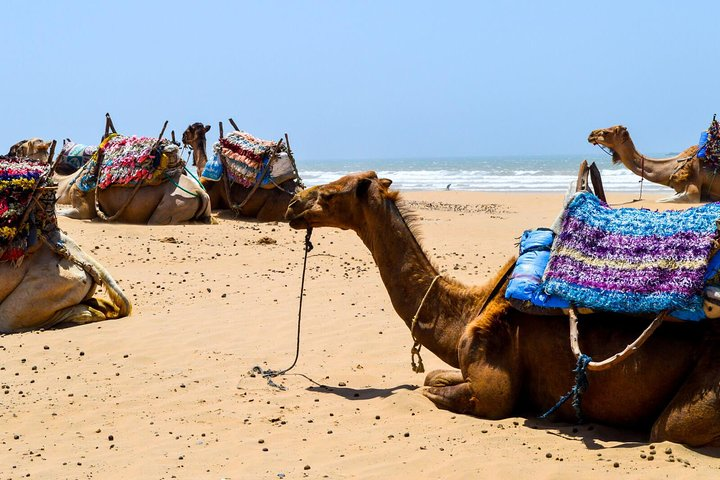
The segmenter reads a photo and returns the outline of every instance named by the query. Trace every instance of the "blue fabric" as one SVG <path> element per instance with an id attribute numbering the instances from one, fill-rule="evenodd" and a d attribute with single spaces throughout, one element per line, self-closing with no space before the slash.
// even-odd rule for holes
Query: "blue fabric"
<path id="1" fill-rule="evenodd" d="M 709 132 L 705 131 L 701 133 L 699 143 L 698 142 L 699 149 L 697 155 L 698 158 L 706 158 L 706 152 L 708 136 L 708 133 Z"/>
<path id="2" fill-rule="evenodd" d="M 520 254 L 510 278 L 505 297 L 530 302 L 536 306 L 546 308 L 568 308 L 568 302 L 560 297 L 547 295 L 540 287 L 542 277 L 550 257 L 550 249 L 555 235 L 550 229 L 525 230 L 520 241 Z"/>
<path id="3" fill-rule="evenodd" d="M 218 181 L 221 179 L 223 171 L 222 163 L 219 159 L 217 154 L 215 154 L 212 159 L 207 162 L 202 172 L 201 177 L 206 178 L 213 181 Z"/>

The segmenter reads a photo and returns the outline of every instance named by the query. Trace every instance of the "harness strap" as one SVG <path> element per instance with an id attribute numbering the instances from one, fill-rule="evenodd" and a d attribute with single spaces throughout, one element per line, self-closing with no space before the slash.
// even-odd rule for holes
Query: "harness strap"
<path id="1" fill-rule="evenodd" d="M 597 362 L 591 361 L 587 364 L 587 369 L 591 371 L 601 371 L 606 370 L 615 365 L 620 363 L 628 358 L 640 348 L 655 330 L 660 326 L 667 316 L 667 312 L 663 312 L 658 315 L 642 333 L 639 337 L 620 352 L 602 361 Z M 578 313 L 574 306 L 569 310 L 570 336 L 570 342 L 573 353 L 578 360 L 583 355 L 579 345 L 578 320 Z"/>
<path id="2" fill-rule="evenodd" d="M 569 311 L 570 331 L 570 342 L 572 351 L 577 360 L 576 367 L 573 371 L 575 375 L 575 383 L 569 392 L 562 396 L 559 402 L 538 418 L 545 419 L 556 411 L 572 396 L 573 400 L 572 404 L 575 410 L 578 423 L 583 421 L 581 406 L 582 396 L 587 389 L 589 382 L 587 378 L 587 371 L 602 371 L 620 363 L 628 358 L 639 349 L 656 329 L 660 326 L 667 316 L 667 312 L 661 312 L 640 335 L 637 339 L 630 344 L 622 351 L 602 361 L 596 362 L 588 355 L 583 354 L 579 346 L 578 315 L 576 308 L 572 305 Z"/>

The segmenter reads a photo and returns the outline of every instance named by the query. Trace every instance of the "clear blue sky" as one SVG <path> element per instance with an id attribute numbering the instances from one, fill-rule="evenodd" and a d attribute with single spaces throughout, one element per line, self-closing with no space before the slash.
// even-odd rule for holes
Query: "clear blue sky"
<path id="1" fill-rule="evenodd" d="M 720 64 L 717 60 L 720 2 L 638 1 L 369 1 L 116 1 L 50 1 L 4 0 L 0 43 L 0 69 L 2 76 L 1 154 L 16 140 L 34 136 L 61 139 L 67 136 L 85 144 L 99 141 L 106 111 L 111 113 L 120 133 L 155 136 L 166 118 L 178 136 L 190 122 L 211 123 L 210 141 L 217 137 L 217 122 L 232 116 L 241 128 L 264 138 L 275 138 L 288 131 L 298 158 L 329 159 L 597 152 L 585 142 L 590 130 L 620 123 L 628 127 L 640 151 L 659 152 L 679 151 L 693 143 L 719 109 Z"/>

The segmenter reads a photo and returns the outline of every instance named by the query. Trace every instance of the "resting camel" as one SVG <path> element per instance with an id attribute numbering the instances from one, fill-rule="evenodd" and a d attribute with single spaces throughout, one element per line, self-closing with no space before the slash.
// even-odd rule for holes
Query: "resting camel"
<path id="1" fill-rule="evenodd" d="M 188 127 L 183 134 L 182 142 L 192 148 L 194 163 L 197 169 L 197 174 L 210 197 L 212 209 L 227 209 L 234 205 L 241 205 L 250 193 L 251 189 L 235 184 L 229 186 L 229 197 L 222 178 L 219 182 L 200 177 L 207 162 L 206 147 L 206 133 L 212 128 L 197 121 Z M 253 192 L 251 197 L 239 210 L 240 216 L 255 218 L 261 222 L 282 221 L 286 210 L 292 196 L 299 188 L 298 180 L 294 179 L 281 183 L 279 188 L 266 189 L 259 188 Z"/>
<path id="2" fill-rule="evenodd" d="M 0 333 L 9 333 L 51 327 L 58 324 L 82 324 L 102 320 L 128 316 L 131 312 L 131 304 L 117 284 L 103 266 L 84 252 L 68 236 L 56 229 L 47 240 L 39 241 L 27 251 L 25 258 L 16 266 L 11 262 L 0 262 Z M 110 302 L 94 296 L 97 285 L 104 285 L 110 298 Z"/>
<path id="3" fill-rule="evenodd" d="M 313 187 L 296 194 L 288 208 L 286 218 L 294 229 L 329 227 L 354 230 L 372 253 L 396 311 L 418 342 L 456 370 L 436 370 L 426 376 L 423 394 L 441 408 L 490 419 L 498 419 L 520 414 L 535 415 L 548 411 L 574 384 L 575 357 L 570 347 L 567 318 L 560 316 L 535 316 L 515 310 L 504 298 L 506 272 L 514 263 L 514 259 L 484 285 L 469 287 L 440 274 L 427 257 L 416 238 L 414 222 L 402 205 L 397 192 L 389 191 L 391 180 L 378 178 L 374 171 L 347 175 L 326 185 Z M 604 371 L 588 373 L 589 386 L 582 399 L 582 412 L 586 420 L 626 427 L 649 428 L 651 441 L 671 441 L 695 446 L 720 444 L 720 328 L 714 322 L 685 324 L 663 324 L 636 353 L 619 366 Z M 580 343 L 584 352 L 596 359 L 607 358 L 632 342 L 646 325 L 642 319 L 606 314 L 582 315 Z M 575 422 L 575 413 L 568 401 L 553 415 L 556 420 Z"/>
<path id="4" fill-rule="evenodd" d="M 99 205 L 105 216 L 119 222 L 155 225 L 175 224 L 192 221 L 199 221 L 207 223 L 211 222 L 210 200 L 207 194 L 195 180 L 179 172 L 160 185 L 146 186 L 138 188 L 113 186 L 99 190 L 95 189 L 85 192 L 78 188 L 76 178 L 83 173 L 83 169 L 78 172 L 58 179 L 58 203 L 71 203 L 72 208 L 58 213 L 77 219 L 92 219 L 99 216 L 95 205 Z M 165 154 L 179 157 L 179 148 L 172 144 L 165 147 Z M 94 195 L 98 194 L 97 203 Z"/>
<path id="5" fill-rule="evenodd" d="M 703 167 L 702 160 L 697 157 L 698 146 L 692 146 L 686 149 L 676 156 L 668 158 L 658 159 L 646 157 L 637 151 L 627 129 L 623 126 L 619 125 L 608 128 L 595 130 L 590 133 L 588 140 L 591 144 L 604 146 L 612 150 L 612 160 L 614 164 L 622 163 L 631 171 L 649 181 L 673 188 L 677 193 L 670 197 L 658 201 L 662 202 L 695 203 L 705 200 L 715 201 L 720 200 L 720 180 L 713 171 Z"/>
<path id="6" fill-rule="evenodd" d="M 19 141 L 10 148 L 8 156 L 13 157 L 20 157 L 29 158 L 34 160 L 38 160 L 42 162 L 47 162 L 49 157 L 49 150 L 52 142 L 47 142 L 37 137 L 31 139 Z"/>

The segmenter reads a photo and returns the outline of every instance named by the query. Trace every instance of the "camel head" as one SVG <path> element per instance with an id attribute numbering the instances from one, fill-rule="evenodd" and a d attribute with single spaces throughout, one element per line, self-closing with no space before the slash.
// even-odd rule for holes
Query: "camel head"
<path id="1" fill-rule="evenodd" d="M 194 152 L 193 158 L 197 171 L 198 176 L 201 175 L 207 161 L 206 152 L 206 133 L 211 129 L 211 125 L 205 125 L 199 121 L 192 124 L 183 132 L 182 139 L 183 144 L 189 146 Z"/>
<path id="2" fill-rule="evenodd" d="M 196 122 L 187 127 L 182 136 L 182 142 L 186 145 L 195 148 L 201 144 L 201 142 L 204 147 L 205 143 L 206 133 L 211 129 L 211 125 L 205 125 L 200 122 Z"/>
<path id="3" fill-rule="evenodd" d="M 305 229 L 311 227 L 330 227 L 355 230 L 366 223 L 365 212 L 369 209 L 381 208 L 385 203 L 386 197 L 395 200 L 397 193 L 388 190 L 392 180 L 378 178 L 374 171 L 368 171 L 348 175 L 329 183 L 305 189 L 294 196 L 289 205 L 285 215 L 291 227 L 295 229 Z"/>
<path id="4" fill-rule="evenodd" d="M 629 134 L 626 127 L 619 125 L 618 125 L 604 129 L 593 130 L 588 137 L 588 142 L 594 145 L 601 145 L 611 150 L 613 155 L 612 162 L 615 164 L 620 162 L 620 156 L 616 153 L 618 147 L 626 142 L 629 138 Z"/>
<path id="5" fill-rule="evenodd" d="M 46 142 L 39 138 L 33 138 L 28 140 L 22 140 L 11 147 L 8 156 L 24 157 L 40 161 L 40 162 L 47 163 L 49 159 L 49 150 L 52 142 Z"/>

